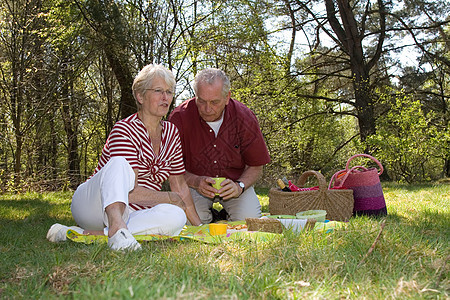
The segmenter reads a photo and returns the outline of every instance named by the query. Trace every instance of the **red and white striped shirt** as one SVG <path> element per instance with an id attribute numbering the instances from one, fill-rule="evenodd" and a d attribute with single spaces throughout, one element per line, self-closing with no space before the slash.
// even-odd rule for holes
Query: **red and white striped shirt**
<path id="1" fill-rule="evenodd" d="M 161 142 L 158 157 L 155 155 L 152 144 L 145 126 L 136 113 L 116 123 L 112 129 L 102 151 L 97 167 L 94 172 L 95 175 L 108 161 L 112 157 L 117 156 L 121 156 L 125 158 L 133 169 L 138 170 L 138 185 L 157 191 L 161 190 L 162 184 L 171 175 L 180 175 L 185 173 L 183 160 L 181 143 L 178 131 L 175 125 L 169 122 L 161 121 L 162 127 Z M 144 209 L 148 207 L 130 203 L 129 205 L 132 210 Z"/>

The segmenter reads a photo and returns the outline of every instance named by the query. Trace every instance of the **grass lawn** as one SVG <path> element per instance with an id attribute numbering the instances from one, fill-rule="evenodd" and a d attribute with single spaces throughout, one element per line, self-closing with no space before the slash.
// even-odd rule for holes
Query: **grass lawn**
<path id="1" fill-rule="evenodd" d="M 32 298 L 37 299 L 68 298 L 87 299 L 300 299 L 304 298 L 313 299 L 449 299 L 450 215 L 450 184 L 411 186 L 383 184 L 389 216 L 381 219 L 371 219 L 364 217 L 352 218 L 345 227 L 326 234 L 310 231 L 295 235 L 291 231 L 269 242 L 259 243 L 244 240 L 213 245 L 194 241 L 161 241 L 143 243 L 143 251 L 131 253 L 111 252 L 105 244 L 51 243 L 46 240 L 47 229 L 56 222 L 75 226 L 70 211 L 71 193 L 65 192 L 38 194 L 0 195 L 0 299 Z M 268 210 L 267 190 L 257 189 L 264 211 Z M 376 241 L 382 222 L 386 222 L 380 238 Z M 376 240 L 372 253 L 368 251 Z"/>

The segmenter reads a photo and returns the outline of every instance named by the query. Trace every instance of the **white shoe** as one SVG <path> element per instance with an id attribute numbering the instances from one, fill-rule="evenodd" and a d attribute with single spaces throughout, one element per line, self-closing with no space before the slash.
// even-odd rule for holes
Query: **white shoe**
<path id="1" fill-rule="evenodd" d="M 117 231 L 112 237 L 108 238 L 108 246 L 113 250 L 127 250 L 132 251 L 139 250 L 141 249 L 141 245 L 136 240 L 133 236 L 128 230 L 129 229 L 122 228 Z"/>
<path id="2" fill-rule="evenodd" d="M 71 229 L 81 234 L 85 231 L 81 228 L 76 226 L 68 226 L 62 225 L 58 223 L 54 223 L 50 228 L 47 234 L 47 239 L 51 242 L 59 242 L 68 240 L 66 234 L 69 229 Z"/>

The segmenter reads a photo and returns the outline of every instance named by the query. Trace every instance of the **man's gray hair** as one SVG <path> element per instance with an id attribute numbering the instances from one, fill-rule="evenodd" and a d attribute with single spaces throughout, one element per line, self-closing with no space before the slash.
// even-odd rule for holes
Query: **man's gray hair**
<path id="1" fill-rule="evenodd" d="M 207 84 L 211 85 L 215 83 L 217 79 L 218 80 L 221 80 L 223 84 L 222 91 L 222 95 L 223 97 L 227 97 L 230 90 L 230 81 L 228 77 L 225 72 L 219 69 L 215 68 L 208 68 L 199 72 L 195 77 L 193 84 L 193 88 L 196 95 L 198 94 L 198 88 L 199 84 Z"/>

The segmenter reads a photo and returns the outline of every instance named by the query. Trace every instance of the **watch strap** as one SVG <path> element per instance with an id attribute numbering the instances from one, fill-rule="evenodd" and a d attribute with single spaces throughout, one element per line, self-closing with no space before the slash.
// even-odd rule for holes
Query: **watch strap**
<path id="1" fill-rule="evenodd" d="M 245 190 L 245 184 L 241 181 L 236 181 L 238 184 L 242 189 L 240 196 L 241 195 L 242 195 Z"/>

